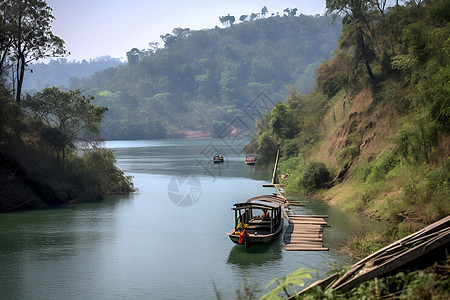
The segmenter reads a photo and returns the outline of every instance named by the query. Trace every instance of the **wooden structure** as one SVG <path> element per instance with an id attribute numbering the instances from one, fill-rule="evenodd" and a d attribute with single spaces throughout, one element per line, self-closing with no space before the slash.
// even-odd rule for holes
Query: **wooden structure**
<path id="1" fill-rule="evenodd" d="M 363 259 L 352 266 L 344 275 L 339 278 L 338 274 L 334 274 L 322 280 L 317 281 L 298 294 L 300 294 L 313 287 L 320 286 L 324 289 L 330 288 L 337 291 L 346 292 L 352 289 L 365 281 L 390 275 L 398 269 L 407 269 L 416 266 L 431 265 L 439 257 L 445 258 L 446 253 L 450 250 L 450 215 L 441 220 L 430 225 L 379 250 Z M 294 296 L 289 299 L 296 299 Z"/>
<path id="2" fill-rule="evenodd" d="M 323 238 L 322 226 L 327 225 L 323 217 L 328 217 L 326 216 L 319 216 L 297 215 L 288 215 L 289 225 L 285 232 L 284 239 L 286 244 L 285 249 L 290 251 L 294 250 L 299 251 L 327 251 L 328 249 L 323 246 Z"/>
<path id="3" fill-rule="evenodd" d="M 227 234 L 232 241 L 237 244 L 244 244 L 247 248 L 253 245 L 266 243 L 274 239 L 283 229 L 283 223 L 282 212 L 283 200 L 279 197 L 267 195 L 264 195 L 248 199 L 245 203 L 238 203 L 234 205 L 233 209 L 235 213 L 235 224 L 234 229 L 227 233 Z"/>
<path id="4" fill-rule="evenodd" d="M 330 250 L 323 246 L 323 237 L 322 226 L 328 226 L 324 219 L 329 217 L 325 215 L 295 215 L 289 205 L 304 205 L 299 201 L 288 200 L 284 195 L 284 191 L 281 184 L 276 184 L 276 178 L 279 155 L 279 151 L 278 150 L 275 164 L 271 184 L 263 185 L 265 187 L 272 187 L 276 188 L 278 197 L 284 200 L 284 206 L 283 204 L 285 220 L 287 218 L 289 225 L 284 234 L 284 240 L 286 244 L 283 248 L 289 251 L 325 251 Z"/>

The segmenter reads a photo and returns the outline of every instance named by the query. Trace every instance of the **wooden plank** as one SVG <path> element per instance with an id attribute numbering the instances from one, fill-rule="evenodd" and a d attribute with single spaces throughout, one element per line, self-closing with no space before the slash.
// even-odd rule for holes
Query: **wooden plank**
<path id="1" fill-rule="evenodd" d="M 301 218 L 314 219 L 321 218 L 319 219 L 324 219 L 324 216 L 314 215 L 293 215 L 293 218 Z"/>
<path id="2" fill-rule="evenodd" d="M 303 233 L 286 233 L 285 236 L 288 236 L 292 238 L 297 237 L 321 237 L 322 235 L 322 233 L 314 232 L 307 232 Z"/>
<path id="3" fill-rule="evenodd" d="M 309 222 L 299 221 L 292 221 L 294 222 L 289 221 L 289 226 L 287 227 L 308 227 L 321 228 L 322 224 L 313 224 Z"/>
<path id="4" fill-rule="evenodd" d="M 302 245 L 310 247 L 311 246 L 323 247 L 325 245 L 321 242 L 292 242 L 290 243 L 286 243 L 286 245 L 298 245 L 296 246 Z"/>
<path id="5" fill-rule="evenodd" d="M 285 240 L 291 240 L 306 239 L 322 239 L 322 237 L 314 236 L 310 235 L 312 236 L 305 236 L 289 237 L 285 237 Z"/>
<path id="6" fill-rule="evenodd" d="M 289 222 L 311 222 L 313 224 L 319 222 L 319 223 L 323 223 L 327 224 L 325 220 L 322 218 L 323 219 L 315 218 L 317 219 L 309 218 L 296 218 L 290 217 L 289 220 Z"/>
<path id="7" fill-rule="evenodd" d="M 290 232 L 286 233 L 286 235 L 293 236 L 321 236 L 324 235 L 320 232 L 300 232 L 302 233 L 296 232 L 291 232 L 289 233 Z"/>
<path id="8" fill-rule="evenodd" d="M 304 237 L 306 238 L 291 238 L 290 241 L 291 243 L 294 242 L 308 241 L 312 241 L 323 242 L 323 239 L 322 238 L 314 237 L 308 237 L 310 238 Z"/>
<path id="9" fill-rule="evenodd" d="M 328 215 L 294 215 L 294 217 L 304 217 L 319 218 L 328 218 Z"/>
<path id="10" fill-rule="evenodd" d="M 285 230 L 297 230 L 295 231 L 302 230 L 309 230 L 318 231 L 322 231 L 322 227 L 320 226 L 313 226 L 309 224 L 292 224 Z"/>
<path id="11" fill-rule="evenodd" d="M 290 216 L 289 219 L 289 221 L 293 221 L 308 222 L 313 222 L 311 223 L 317 222 L 326 223 L 326 221 L 322 218 L 308 218 L 304 217 L 298 218 L 294 216 Z"/>
<path id="12" fill-rule="evenodd" d="M 288 251 L 327 251 L 330 249 L 323 247 L 308 247 L 288 246 L 284 246 L 284 249 Z"/>
<path id="13" fill-rule="evenodd" d="M 450 234 L 447 233 L 437 237 L 428 242 L 423 243 L 412 248 L 390 259 L 379 266 L 372 269 L 360 275 L 357 276 L 333 289 L 338 290 L 344 293 L 350 290 L 356 286 L 363 282 L 380 276 L 404 265 L 420 257 L 433 250 L 450 242 Z"/>
<path id="14" fill-rule="evenodd" d="M 397 241 L 386 246 L 370 255 L 358 262 L 353 265 L 354 267 L 358 265 L 363 265 L 367 262 L 379 256 L 384 254 L 387 250 L 393 248 L 394 246 L 401 245 L 414 238 L 425 235 L 434 231 L 439 230 L 450 225 L 450 216 L 447 216 L 439 221 L 432 224 L 416 232 Z"/>
<path id="15" fill-rule="evenodd" d="M 317 236 L 322 236 L 322 232 L 316 231 L 304 231 L 300 232 L 286 232 L 285 235 L 294 236 L 314 236 L 319 237 Z"/>
<path id="16" fill-rule="evenodd" d="M 310 224 L 294 223 L 290 223 L 288 227 L 287 226 L 287 230 L 290 229 L 295 229 L 293 228 L 300 229 L 307 229 L 322 230 L 322 229 L 321 225 L 314 224 Z"/>
<path id="17" fill-rule="evenodd" d="M 289 223 L 293 224 L 297 224 L 314 225 L 327 225 L 327 223 L 325 222 L 318 222 L 320 221 L 315 222 L 311 221 L 303 221 L 293 220 L 289 220 Z"/>
<path id="18" fill-rule="evenodd" d="M 304 240 L 300 241 L 296 240 L 298 241 L 291 241 L 288 243 L 285 244 L 298 244 L 302 243 L 309 244 L 315 244 L 322 245 L 323 241 L 310 241 Z"/>
<path id="19" fill-rule="evenodd" d="M 286 233 L 297 233 L 310 232 L 319 233 L 323 231 L 320 229 L 312 228 L 300 227 L 298 228 L 286 229 Z"/>
<path id="20" fill-rule="evenodd" d="M 325 222 L 325 219 L 323 218 L 319 218 L 303 217 L 297 217 L 294 215 L 295 216 L 291 216 L 290 219 L 291 220 L 307 221 L 311 221 L 315 222 L 316 221 Z"/>
<path id="21" fill-rule="evenodd" d="M 323 246 L 323 241 L 321 240 L 285 240 L 285 243 L 288 244 L 304 244 L 302 243 L 309 244 L 317 244 Z"/>
<path id="22" fill-rule="evenodd" d="M 288 222 L 291 224 L 308 225 L 314 225 L 318 227 L 320 226 L 327 225 L 327 224 L 324 220 L 323 222 L 317 221 L 310 221 L 294 220 L 290 219 Z"/>

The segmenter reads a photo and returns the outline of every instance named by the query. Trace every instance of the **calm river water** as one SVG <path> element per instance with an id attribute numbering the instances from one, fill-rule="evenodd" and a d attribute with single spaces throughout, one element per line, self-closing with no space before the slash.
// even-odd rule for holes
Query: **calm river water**
<path id="1" fill-rule="evenodd" d="M 115 150 L 119 167 L 133 177 L 139 191 L 131 195 L 109 197 L 100 203 L 72 205 L 56 209 L 0 214 L 0 299 L 209 299 L 217 297 L 214 286 L 224 299 L 235 299 L 238 290 L 243 291 L 244 282 L 258 290 L 259 297 L 268 291 L 263 288 L 272 278 L 285 276 L 301 267 L 318 270 L 312 274 L 314 281 L 326 276 L 331 264 L 342 266 L 350 264 L 351 260 L 337 251 L 336 247 L 348 236 L 351 227 L 343 216 L 319 201 L 305 200 L 306 206 L 293 208 L 298 214 L 329 214 L 328 223 L 333 226 L 324 229 L 325 246 L 331 249 L 327 252 L 288 252 L 283 249 L 283 239 L 279 238 L 271 244 L 251 247 L 247 252 L 244 247 L 233 244 L 225 234 L 233 227 L 233 213 L 230 209 L 233 204 L 254 196 L 275 192 L 270 188 L 263 188 L 262 184 L 269 183 L 272 174 L 244 165 L 245 155 L 239 154 L 243 141 L 201 140 L 151 140 L 147 141 L 122 141 L 106 142 L 106 146 Z M 225 163 L 215 166 L 210 158 L 219 151 L 225 158 Z"/>

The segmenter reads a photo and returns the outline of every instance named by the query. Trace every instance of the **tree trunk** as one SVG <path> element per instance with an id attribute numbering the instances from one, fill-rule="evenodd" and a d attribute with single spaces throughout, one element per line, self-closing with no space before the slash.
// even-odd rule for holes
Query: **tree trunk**
<path id="1" fill-rule="evenodd" d="M 17 105 L 21 106 L 21 94 L 23 81 L 24 77 L 25 69 L 25 57 L 22 51 L 19 54 L 19 58 L 17 64 L 17 82 L 16 101 Z"/>
<path id="2" fill-rule="evenodd" d="M 370 78 L 371 78 L 372 82 L 375 82 L 375 77 L 371 69 L 368 59 L 365 59 L 365 65 Z"/>

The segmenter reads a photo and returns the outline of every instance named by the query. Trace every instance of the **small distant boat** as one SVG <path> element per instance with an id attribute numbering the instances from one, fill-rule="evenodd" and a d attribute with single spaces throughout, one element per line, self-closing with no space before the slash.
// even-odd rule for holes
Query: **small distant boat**
<path id="1" fill-rule="evenodd" d="M 282 231 L 283 227 L 282 208 L 285 200 L 275 196 L 265 195 L 252 198 L 243 203 L 234 204 L 232 208 L 235 213 L 235 225 L 234 229 L 227 233 L 227 234 L 233 243 L 245 245 L 247 248 L 253 245 L 266 243 L 272 240 Z"/>
<path id="2" fill-rule="evenodd" d="M 213 158 L 213 162 L 216 163 L 223 163 L 224 161 L 224 157 L 220 155 L 215 155 Z"/>
<path id="3" fill-rule="evenodd" d="M 251 156 L 246 156 L 245 161 L 246 164 L 249 165 L 254 165 L 256 162 L 256 156 L 254 155 L 249 155 Z"/>

